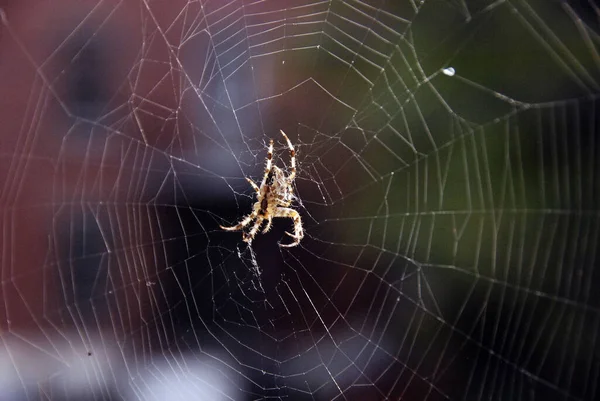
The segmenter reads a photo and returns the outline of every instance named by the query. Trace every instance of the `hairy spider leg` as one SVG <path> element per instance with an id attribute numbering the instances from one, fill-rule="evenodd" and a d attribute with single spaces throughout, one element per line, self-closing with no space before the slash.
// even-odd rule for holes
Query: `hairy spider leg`
<path id="1" fill-rule="evenodd" d="M 292 202 L 292 198 L 288 196 L 277 196 L 277 206 L 280 207 L 286 207 L 290 206 Z"/>
<path id="2" fill-rule="evenodd" d="M 290 233 L 286 231 L 286 234 L 294 238 L 294 242 L 287 244 L 278 244 L 282 247 L 292 247 L 298 245 L 303 237 L 303 231 L 302 227 L 301 218 L 299 214 L 296 210 L 289 208 L 278 208 L 276 213 L 277 217 L 288 217 L 293 219 L 294 225 L 294 234 L 290 234 Z"/>
<path id="3" fill-rule="evenodd" d="M 243 240 L 248 243 L 250 244 L 254 238 L 261 225 L 264 220 L 264 217 L 260 216 L 258 216 L 252 228 L 247 234 L 245 232 L 243 235 Z"/>
<path id="4" fill-rule="evenodd" d="M 252 213 L 247 216 L 236 225 L 235 226 L 227 227 L 220 225 L 220 228 L 224 230 L 231 231 L 238 231 L 240 230 L 252 221 L 257 216 L 258 212 L 254 211 Z"/>
<path id="5" fill-rule="evenodd" d="M 265 184 L 270 171 L 271 171 L 272 167 L 272 159 L 274 143 L 272 139 L 271 139 L 269 143 L 268 151 L 267 156 L 267 161 L 264 176 L 261 182 L 260 188 L 263 188 Z"/>
<path id="6" fill-rule="evenodd" d="M 296 167 L 295 150 L 291 142 L 283 130 L 279 130 L 285 139 L 287 143 L 288 147 L 290 151 L 290 174 L 287 178 L 290 183 L 294 180 L 296 173 Z"/>
<path id="7" fill-rule="evenodd" d="M 265 227 L 262 231 L 263 234 L 267 233 L 270 229 L 272 225 L 272 220 L 273 218 L 270 214 L 267 220 L 267 223 Z"/>
<path id="8" fill-rule="evenodd" d="M 251 179 L 247 177 L 246 178 L 246 179 L 251 185 L 255 191 L 255 192 L 259 193 L 260 191 L 260 189 L 256 183 Z"/>

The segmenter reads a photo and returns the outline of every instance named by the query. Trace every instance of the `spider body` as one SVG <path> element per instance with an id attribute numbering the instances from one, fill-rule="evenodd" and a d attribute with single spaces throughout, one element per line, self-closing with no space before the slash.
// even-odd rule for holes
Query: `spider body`
<path id="1" fill-rule="evenodd" d="M 281 129 L 280 131 L 287 143 L 290 153 L 290 174 L 286 176 L 283 170 L 272 164 L 273 146 L 273 139 L 269 144 L 265 172 L 260 187 L 249 178 L 246 178 L 257 194 L 257 201 L 253 204 L 252 212 L 241 220 L 237 225 L 229 227 L 220 226 L 223 230 L 232 231 L 239 231 L 254 221 L 252 227 L 249 232 L 243 234 L 243 240 L 250 244 L 265 220 L 267 222 L 262 232 L 267 233 L 272 225 L 272 218 L 281 217 L 291 218 L 294 223 L 294 234 L 285 232 L 295 240 L 290 244 L 278 244 L 283 247 L 297 246 L 303 237 L 303 230 L 301 218 L 297 211 L 289 207 L 294 199 L 293 184 L 296 174 L 295 149 L 286 134 Z"/>

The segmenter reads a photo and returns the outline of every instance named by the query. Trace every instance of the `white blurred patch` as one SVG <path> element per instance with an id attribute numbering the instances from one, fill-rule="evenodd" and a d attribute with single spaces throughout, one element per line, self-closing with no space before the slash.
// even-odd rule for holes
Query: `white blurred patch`
<path id="1" fill-rule="evenodd" d="M 445 75 L 450 76 L 454 76 L 456 72 L 454 68 L 452 67 L 447 67 L 449 68 L 444 68 L 442 71 Z"/>
<path id="2" fill-rule="evenodd" d="M 48 387 L 60 389 L 67 395 L 96 394 L 106 393 L 117 387 L 117 378 L 122 376 L 123 359 L 114 348 L 106 348 L 103 342 L 98 338 L 89 341 L 88 346 L 83 343 L 81 337 L 74 334 L 73 338 L 61 337 L 57 338 L 12 336 L 9 334 L 2 338 L 2 342 L 0 346 L 0 399 L 4 399 L 9 394 L 28 392 L 37 392 L 39 387 Z"/>
<path id="3" fill-rule="evenodd" d="M 181 357 L 183 358 L 165 360 L 158 363 L 153 363 L 152 368 L 147 370 L 145 374 L 131 382 L 132 388 L 136 394 L 130 399 L 143 400 L 178 401 L 196 400 L 201 401 L 211 401 L 234 400 L 240 399 L 242 391 L 232 378 L 223 373 L 218 366 L 207 361 L 200 360 L 193 356 Z"/>

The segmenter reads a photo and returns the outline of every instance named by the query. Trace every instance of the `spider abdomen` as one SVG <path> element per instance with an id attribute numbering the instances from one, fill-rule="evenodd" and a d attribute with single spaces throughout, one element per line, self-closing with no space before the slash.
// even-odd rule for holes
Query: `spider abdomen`
<path id="1" fill-rule="evenodd" d="M 267 212 L 268 205 L 269 203 L 267 197 L 266 197 L 262 199 L 261 204 L 260 214 L 263 215 L 265 215 Z"/>

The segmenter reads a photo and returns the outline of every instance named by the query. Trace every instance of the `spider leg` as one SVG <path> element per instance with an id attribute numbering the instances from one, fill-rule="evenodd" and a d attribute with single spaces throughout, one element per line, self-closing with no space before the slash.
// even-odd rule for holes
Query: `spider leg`
<path id="1" fill-rule="evenodd" d="M 278 244 L 282 247 L 291 247 L 295 246 L 299 244 L 304 235 L 302 225 L 301 218 L 299 214 L 296 210 L 289 208 L 285 208 L 281 207 L 276 209 L 277 217 L 289 217 L 293 219 L 294 225 L 294 234 L 291 234 L 288 232 L 285 233 L 295 239 L 293 243 L 287 244 Z"/>
<path id="2" fill-rule="evenodd" d="M 296 167 L 295 150 L 291 142 L 283 130 L 279 130 L 285 139 L 287 143 L 288 147 L 290 151 L 290 159 L 291 157 L 290 164 L 290 174 L 287 178 L 290 183 L 294 180 L 296 173 Z"/>
<path id="3" fill-rule="evenodd" d="M 271 139 L 269 143 L 268 151 L 267 156 L 267 161 L 264 176 L 261 182 L 260 188 L 264 187 L 265 184 L 268 176 L 271 171 L 272 167 L 272 159 L 274 143 L 272 139 Z"/>
<path id="4" fill-rule="evenodd" d="M 272 216 L 269 216 L 267 220 L 267 223 L 265 227 L 262 231 L 263 234 L 267 233 L 270 229 L 272 225 Z"/>
<path id="5" fill-rule="evenodd" d="M 227 231 L 238 231 L 240 230 L 251 222 L 257 216 L 257 212 L 252 212 L 251 214 L 247 216 L 236 225 L 234 226 L 229 227 L 221 226 L 220 224 L 220 228 Z"/>
<path id="6" fill-rule="evenodd" d="M 278 207 L 286 207 L 290 206 L 293 200 L 291 196 L 287 195 L 288 196 L 284 195 L 285 196 L 277 196 L 276 198 Z"/>
<path id="7" fill-rule="evenodd" d="M 256 183 L 251 179 L 247 177 L 246 178 L 246 179 L 252 186 L 254 190 L 258 193 L 260 192 L 260 189 Z"/>
<path id="8" fill-rule="evenodd" d="M 261 225 L 264 220 L 263 216 L 258 216 L 252 228 L 248 233 L 244 233 L 243 236 L 243 241 L 248 243 L 250 244 L 254 238 Z"/>

